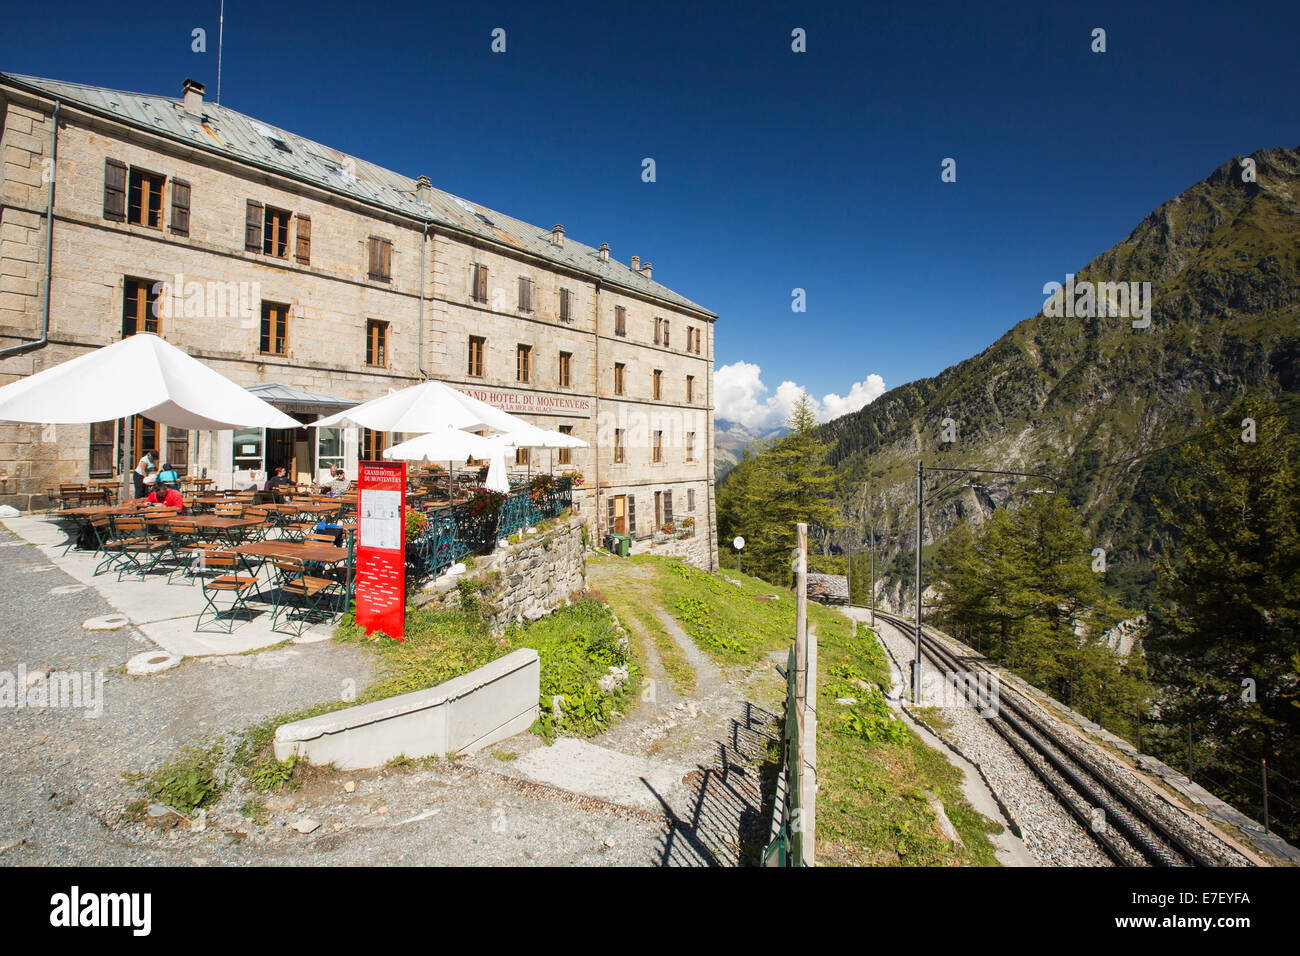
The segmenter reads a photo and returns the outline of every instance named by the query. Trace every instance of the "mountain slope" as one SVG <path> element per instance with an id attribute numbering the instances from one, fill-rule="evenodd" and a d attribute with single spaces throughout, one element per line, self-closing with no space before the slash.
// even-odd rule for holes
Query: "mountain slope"
<path id="1" fill-rule="evenodd" d="M 928 379 L 894 388 L 868 407 L 822 426 L 820 436 L 831 443 L 847 526 L 828 535 L 827 545 L 859 547 L 871 520 L 886 541 L 886 558 L 913 549 L 915 462 L 919 453 L 928 465 L 1051 472 L 1085 517 L 1096 547 L 1105 547 L 1112 570 L 1107 583 L 1136 602 L 1149 582 L 1149 556 L 1169 543 L 1150 508 L 1150 493 L 1173 462 L 1163 450 L 1181 442 L 1247 392 L 1277 397 L 1300 389 L 1300 157 L 1295 150 L 1275 149 L 1255 152 L 1256 182 L 1243 181 L 1241 159 L 1235 159 L 1147 216 L 1126 239 L 1079 270 L 1076 282 L 1150 282 L 1154 300 L 1149 328 L 1134 328 L 1131 318 L 1056 318 L 1041 313 L 1018 324 L 983 352 Z M 927 543 L 940 536 L 963 514 L 981 517 L 1036 485 L 991 478 L 944 490 L 926 507 Z M 944 419 L 953 419 L 957 441 L 941 442 Z"/>

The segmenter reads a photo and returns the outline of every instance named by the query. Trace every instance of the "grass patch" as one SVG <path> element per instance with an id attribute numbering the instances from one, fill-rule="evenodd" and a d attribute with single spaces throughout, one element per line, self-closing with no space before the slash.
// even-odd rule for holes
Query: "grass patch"
<path id="1" fill-rule="evenodd" d="M 541 666 L 539 717 L 534 727 L 535 732 L 549 739 L 558 735 L 588 737 L 603 732 L 608 726 L 615 712 L 626 712 L 639 689 L 640 670 L 630 651 L 628 639 L 617 626 L 609 607 L 592 598 L 584 598 L 537 621 L 511 627 L 505 635 L 511 649 L 529 647 L 538 651 Z M 627 667 L 627 680 L 613 693 L 605 693 L 597 684 L 615 668 Z M 563 698 L 556 718 L 555 697 Z"/>
<path id="2" fill-rule="evenodd" d="M 194 747 L 184 750 L 176 757 L 143 780 L 145 792 L 154 801 L 186 814 L 215 803 L 225 790 L 225 784 L 217 777 L 223 754 L 222 748 L 214 745 L 206 748 Z"/>
<path id="3" fill-rule="evenodd" d="M 672 687 L 678 694 L 688 695 L 694 692 L 696 681 L 696 674 L 677 641 L 670 635 L 657 615 L 658 605 L 653 603 L 653 591 L 646 588 L 640 579 L 618 574 L 619 563 L 629 559 L 591 557 L 589 561 L 589 579 L 599 579 L 601 592 L 621 621 L 638 624 L 653 644 L 660 662 Z M 645 649 L 640 647 L 638 638 L 634 636 L 634 649 L 640 662 L 645 660 Z M 636 634 L 637 628 L 631 627 L 632 633 Z"/>
<path id="4" fill-rule="evenodd" d="M 852 635 L 819 631 L 818 665 L 819 681 L 817 856 L 820 863 L 857 866 L 900 865 L 911 866 L 998 865 L 988 836 L 1001 828 L 975 811 L 961 794 L 961 772 L 928 746 L 890 711 L 876 685 L 889 683 L 889 671 L 884 652 L 865 625 Z M 928 801 L 928 794 L 936 795 L 964 844 L 960 847 L 942 836 Z M 837 705 L 836 698 L 854 697 L 857 705 Z"/>
<path id="5" fill-rule="evenodd" d="M 476 589 L 463 586 L 461 596 L 464 603 L 461 608 L 446 610 L 407 610 L 405 640 L 400 643 L 382 635 L 368 637 L 351 614 L 335 630 L 335 639 L 342 643 L 364 645 L 377 655 L 378 674 L 352 704 L 362 704 L 434 686 L 478 668 L 507 653 L 511 648 L 490 636 L 477 612 Z"/>
<path id="6" fill-rule="evenodd" d="M 494 749 L 492 753 L 493 757 L 499 761 L 504 762 L 509 762 L 518 759 L 518 754 L 514 752 L 501 749 Z"/>

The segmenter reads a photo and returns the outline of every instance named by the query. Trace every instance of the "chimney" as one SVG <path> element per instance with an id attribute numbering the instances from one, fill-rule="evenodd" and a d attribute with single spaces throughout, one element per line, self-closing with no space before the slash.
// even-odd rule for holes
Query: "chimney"
<path id="1" fill-rule="evenodd" d="M 553 245 L 561 247 L 563 246 L 564 236 L 564 227 L 560 224 L 555 224 L 552 229 L 551 241 Z"/>
<path id="2" fill-rule="evenodd" d="M 603 262 L 608 262 L 610 257 L 610 247 L 608 243 L 602 243 L 598 251 L 599 260 Z"/>
<path id="3" fill-rule="evenodd" d="M 203 97 L 205 90 L 204 84 L 186 77 L 183 84 L 183 104 L 186 112 L 196 116 L 202 116 Z"/>
<path id="4" fill-rule="evenodd" d="M 640 271 L 640 256 L 631 256 L 631 269 L 634 271 Z"/>
<path id="5" fill-rule="evenodd" d="M 647 261 L 640 269 L 641 274 L 648 279 L 652 277 L 652 267 L 651 263 Z"/>
<path id="6" fill-rule="evenodd" d="M 416 199 L 418 202 L 428 205 L 432 205 L 432 189 L 429 177 L 422 175 L 417 178 L 415 191 Z"/>

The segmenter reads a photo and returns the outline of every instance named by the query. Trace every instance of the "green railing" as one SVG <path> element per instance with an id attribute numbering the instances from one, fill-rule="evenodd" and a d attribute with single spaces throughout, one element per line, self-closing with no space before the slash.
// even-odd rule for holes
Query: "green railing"
<path id="1" fill-rule="evenodd" d="M 529 489 L 519 489 L 506 495 L 497 514 L 476 515 L 465 505 L 439 508 L 428 512 L 424 527 L 406 544 L 409 570 L 418 575 L 432 577 L 440 574 L 467 555 L 490 551 L 498 540 L 549 518 L 556 517 L 572 506 L 572 484 L 570 478 L 557 479 L 555 489 L 534 499 Z"/>
<path id="2" fill-rule="evenodd" d="M 772 833 L 774 837 L 764 851 L 763 866 L 802 866 L 804 861 L 802 791 L 802 734 L 796 690 L 796 651 L 792 645 L 789 654 L 786 672 L 787 684 L 786 708 L 782 736 L 782 768 L 779 775 L 774 810 Z"/>

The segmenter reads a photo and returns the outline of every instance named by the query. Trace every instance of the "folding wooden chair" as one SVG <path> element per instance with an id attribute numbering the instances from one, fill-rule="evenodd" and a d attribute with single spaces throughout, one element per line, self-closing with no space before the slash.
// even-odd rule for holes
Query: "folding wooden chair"
<path id="1" fill-rule="evenodd" d="M 203 568 L 215 573 L 213 577 L 201 577 L 205 605 L 196 622 L 195 631 L 203 630 L 204 616 L 212 612 L 211 621 L 219 625 L 224 624 L 224 631 L 232 633 L 235 619 L 248 610 L 247 600 L 257 589 L 257 578 L 248 567 L 242 556 L 230 551 L 218 550 L 199 551 L 199 559 Z M 231 603 L 224 609 L 217 603 L 223 595 L 229 597 Z"/>
<path id="2" fill-rule="evenodd" d="M 337 609 L 325 607 L 338 595 L 342 593 L 338 582 L 330 578 L 320 577 L 310 574 L 305 562 L 297 559 L 271 559 L 277 575 L 272 623 L 272 630 L 281 633 L 292 633 L 298 637 L 316 620 L 332 620 Z M 288 631 L 278 627 L 282 611 Z M 294 608 L 300 612 L 294 621 Z"/>
<path id="3" fill-rule="evenodd" d="M 107 558 L 96 570 L 96 575 L 103 570 L 117 569 L 119 582 L 125 573 L 139 574 L 142 581 L 147 574 L 170 549 L 169 543 L 165 538 L 151 534 L 147 524 L 141 517 L 122 516 L 110 519 L 111 535 L 104 545 Z"/>

